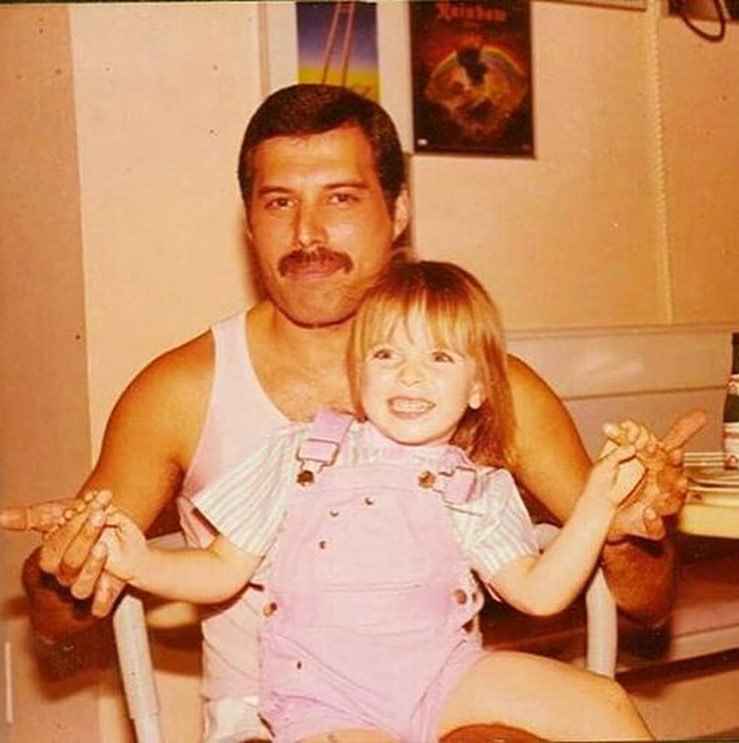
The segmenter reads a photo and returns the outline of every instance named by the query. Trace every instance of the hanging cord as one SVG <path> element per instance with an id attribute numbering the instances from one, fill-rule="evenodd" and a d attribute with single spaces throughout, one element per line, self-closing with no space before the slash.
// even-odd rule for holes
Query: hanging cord
<path id="1" fill-rule="evenodd" d="M 698 27 L 688 16 L 685 8 L 686 0 L 673 0 L 673 5 L 684 22 L 692 31 L 705 40 L 714 43 L 722 41 L 725 35 L 727 20 L 722 7 L 720 0 L 712 0 L 714 6 L 716 11 L 719 24 L 719 29 L 714 35 Z"/>

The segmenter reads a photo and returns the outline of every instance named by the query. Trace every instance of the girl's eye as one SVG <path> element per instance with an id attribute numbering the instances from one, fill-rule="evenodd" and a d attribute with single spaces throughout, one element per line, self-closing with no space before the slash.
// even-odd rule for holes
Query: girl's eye
<path id="1" fill-rule="evenodd" d="M 433 361 L 441 363 L 453 363 L 455 359 L 453 354 L 447 351 L 443 350 L 437 350 L 432 353 L 432 357 Z"/>
<path id="2" fill-rule="evenodd" d="M 381 347 L 373 350 L 370 355 L 370 359 L 381 360 L 388 360 L 393 358 L 393 354 L 392 349 L 385 347 Z"/>

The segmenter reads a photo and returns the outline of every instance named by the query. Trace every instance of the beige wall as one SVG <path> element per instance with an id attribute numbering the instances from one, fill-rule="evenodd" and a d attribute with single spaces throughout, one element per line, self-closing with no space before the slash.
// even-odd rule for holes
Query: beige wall
<path id="1" fill-rule="evenodd" d="M 88 405 L 80 206 L 69 27 L 65 8 L 49 7 L 0 7 L 0 163 L 0 370 L 0 473 L 3 503 L 53 498 L 73 491 L 91 465 Z M 36 541 L 26 537 L 0 538 L 2 633 L 4 645 L 3 692 L 9 688 L 8 663 L 12 664 L 12 707 L 5 692 L 0 737 L 8 742 L 38 740 L 81 740 L 80 731 L 96 728 L 95 688 L 89 676 L 39 685 L 37 668 L 27 647 L 26 608 L 19 587 L 20 565 Z"/>
<path id="2" fill-rule="evenodd" d="M 94 457 L 111 405 L 133 373 L 162 349 L 185 340 L 254 295 L 244 282 L 241 208 L 235 180 L 235 159 L 245 120 L 261 99 L 267 51 L 274 57 L 291 36 L 278 26 L 269 51 L 259 41 L 264 4 L 206 2 L 0 6 L 0 84 L 3 178 L 0 188 L 2 319 L 0 450 L 4 500 L 30 500 L 70 491 Z M 572 408 L 593 431 L 587 400 L 571 386 L 548 336 L 573 328 L 595 333 L 600 349 L 616 348 L 610 329 L 658 330 L 686 348 L 708 333 L 715 351 L 739 318 L 739 259 L 737 246 L 739 38 L 732 27 L 721 45 L 702 43 L 675 18 L 661 18 L 653 3 L 646 13 L 569 4 L 533 2 L 536 160 L 420 156 L 412 158 L 416 240 L 426 256 L 454 258 L 475 271 L 497 297 L 516 343 L 572 400 Z M 59 687 L 37 686 L 20 637 L 23 608 L 15 577 L 29 542 L 0 536 L 10 587 L 4 606 L 5 632 L 11 632 L 18 667 L 13 742 L 49 737 L 39 733 L 74 715 L 88 740 L 96 713 L 88 700 Z M 407 132 L 407 52 L 399 3 L 383 8 L 383 65 L 387 105 Z M 699 379 L 665 376 L 665 382 L 707 393 L 714 408 L 723 379 L 719 360 Z M 52 715 L 35 702 L 53 697 L 57 706 Z M 681 354 L 683 368 L 702 359 Z M 665 397 L 653 409 L 667 416 Z M 605 390 L 617 402 L 619 385 Z M 67 727 L 64 740 L 77 739 Z"/>
<path id="3" fill-rule="evenodd" d="M 80 154 L 81 224 L 83 233 L 93 441 L 98 441 L 107 413 L 126 381 L 154 355 L 207 329 L 212 321 L 235 310 L 244 304 L 243 217 L 235 174 L 236 156 L 247 117 L 260 100 L 257 3 L 197 3 L 174 4 L 83 4 L 70 7 L 75 83 L 75 111 Z"/>
<path id="4" fill-rule="evenodd" d="M 534 96 L 536 152 L 535 160 L 414 157 L 413 183 L 421 215 L 416 214 L 416 237 L 423 251 L 438 256 L 457 255 L 484 279 L 501 306 L 507 326 L 514 329 L 662 323 L 669 320 L 660 264 L 661 258 L 655 211 L 657 185 L 653 177 L 655 116 L 650 107 L 647 23 L 643 13 L 607 11 L 548 3 L 534 4 Z"/>
<path id="5" fill-rule="evenodd" d="M 665 170 L 665 187 L 668 221 L 670 272 L 674 322 L 682 323 L 731 322 L 739 329 L 739 240 L 736 235 L 739 224 L 739 84 L 739 25 L 729 25 L 725 44 L 708 44 L 687 33 L 680 22 L 673 20 L 660 25 L 660 53 L 661 101 L 664 122 Z"/>

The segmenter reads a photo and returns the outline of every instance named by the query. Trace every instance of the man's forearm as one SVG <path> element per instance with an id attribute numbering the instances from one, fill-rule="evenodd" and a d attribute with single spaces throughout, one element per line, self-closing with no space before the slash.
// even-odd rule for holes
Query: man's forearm
<path id="1" fill-rule="evenodd" d="M 605 545 L 602 554 L 604 570 L 609 586 L 620 609 L 630 618 L 646 627 L 656 627 L 664 623 L 668 618 L 674 602 L 676 585 L 676 559 L 674 546 L 669 536 L 659 541 L 652 541 L 629 536 L 621 542 Z"/>

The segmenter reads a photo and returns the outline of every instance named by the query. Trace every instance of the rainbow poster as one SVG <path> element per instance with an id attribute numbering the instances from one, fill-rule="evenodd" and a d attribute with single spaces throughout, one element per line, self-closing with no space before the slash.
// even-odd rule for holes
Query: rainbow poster
<path id="1" fill-rule="evenodd" d="M 531 65 L 530 0 L 482 0 L 478 2 L 413 1 L 409 2 L 413 99 L 414 148 L 416 152 L 460 153 L 531 157 L 534 153 Z"/>

